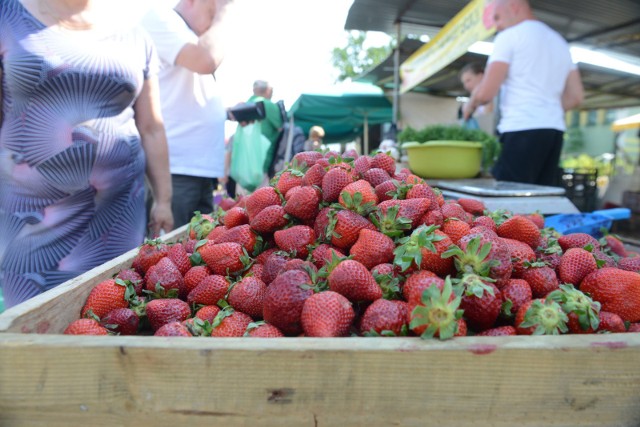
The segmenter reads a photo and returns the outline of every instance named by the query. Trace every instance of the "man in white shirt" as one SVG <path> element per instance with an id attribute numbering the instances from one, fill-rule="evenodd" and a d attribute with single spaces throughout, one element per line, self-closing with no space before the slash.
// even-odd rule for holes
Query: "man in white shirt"
<path id="1" fill-rule="evenodd" d="M 180 0 L 173 9 L 156 7 L 145 16 L 142 23 L 154 41 L 161 61 L 159 76 L 161 104 L 169 148 L 170 166 L 173 188 L 172 208 L 176 227 L 189 223 L 194 211 L 209 213 L 213 210 L 212 193 L 219 179 L 224 180 L 224 126 L 227 115 L 213 74 L 223 60 L 223 19 L 229 0 Z"/>
<path id="2" fill-rule="evenodd" d="M 492 171 L 495 178 L 499 180 L 548 185 L 555 185 L 557 181 L 559 160 L 565 131 L 564 112 L 578 106 L 583 100 L 583 88 L 578 70 L 571 58 L 568 45 L 562 36 L 534 17 L 528 0 L 495 0 L 494 21 L 499 32 L 494 41 L 494 49 L 488 60 L 488 64 L 483 80 L 473 92 L 470 100 L 462 110 L 465 119 L 471 116 L 476 108 L 489 102 L 500 92 L 500 120 L 498 126 L 502 148 L 501 154 Z"/>

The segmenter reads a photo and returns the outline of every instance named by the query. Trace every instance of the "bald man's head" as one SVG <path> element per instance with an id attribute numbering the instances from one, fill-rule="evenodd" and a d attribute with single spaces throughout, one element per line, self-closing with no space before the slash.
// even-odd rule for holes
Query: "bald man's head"
<path id="1" fill-rule="evenodd" d="M 534 17 L 528 0 L 495 0 L 494 13 L 494 19 L 497 31 L 501 31 L 512 26 L 516 25 L 525 20 L 534 19 Z"/>

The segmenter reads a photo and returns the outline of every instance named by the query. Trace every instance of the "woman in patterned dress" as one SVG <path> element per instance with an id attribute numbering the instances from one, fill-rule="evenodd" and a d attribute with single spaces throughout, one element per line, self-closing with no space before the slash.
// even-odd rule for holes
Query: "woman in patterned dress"
<path id="1" fill-rule="evenodd" d="M 156 201 L 150 213 L 150 226 L 154 232 L 172 229 L 171 192 L 167 147 L 159 104 L 156 74 L 157 60 L 148 36 L 136 27 L 111 26 L 104 18 L 116 7 L 111 0 L 0 0 L 0 66 L 2 113 L 0 117 L 0 283 L 7 308 L 26 300 L 111 259 L 141 244 L 146 230 L 144 175 L 146 171 Z"/>

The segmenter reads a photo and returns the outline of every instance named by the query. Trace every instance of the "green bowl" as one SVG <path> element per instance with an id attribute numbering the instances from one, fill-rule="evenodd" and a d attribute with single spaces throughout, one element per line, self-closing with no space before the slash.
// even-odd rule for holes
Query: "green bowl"
<path id="1" fill-rule="evenodd" d="M 403 143 L 402 148 L 407 150 L 409 168 L 413 173 L 423 178 L 453 179 L 472 178 L 478 175 L 481 169 L 482 159 L 482 143 L 466 141 L 429 141 L 424 143 L 414 142 Z"/>

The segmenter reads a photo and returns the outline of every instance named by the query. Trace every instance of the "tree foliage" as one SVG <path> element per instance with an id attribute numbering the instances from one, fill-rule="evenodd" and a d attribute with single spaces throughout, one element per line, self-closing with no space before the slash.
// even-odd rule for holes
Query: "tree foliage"
<path id="1" fill-rule="evenodd" d="M 361 31 L 350 31 L 348 37 L 346 47 L 337 47 L 332 50 L 332 61 L 333 65 L 339 72 L 338 80 L 340 81 L 358 76 L 369 70 L 377 65 L 387 58 L 391 52 L 395 43 L 393 38 L 387 46 L 371 47 L 364 48 L 367 37 L 367 32 Z"/>

